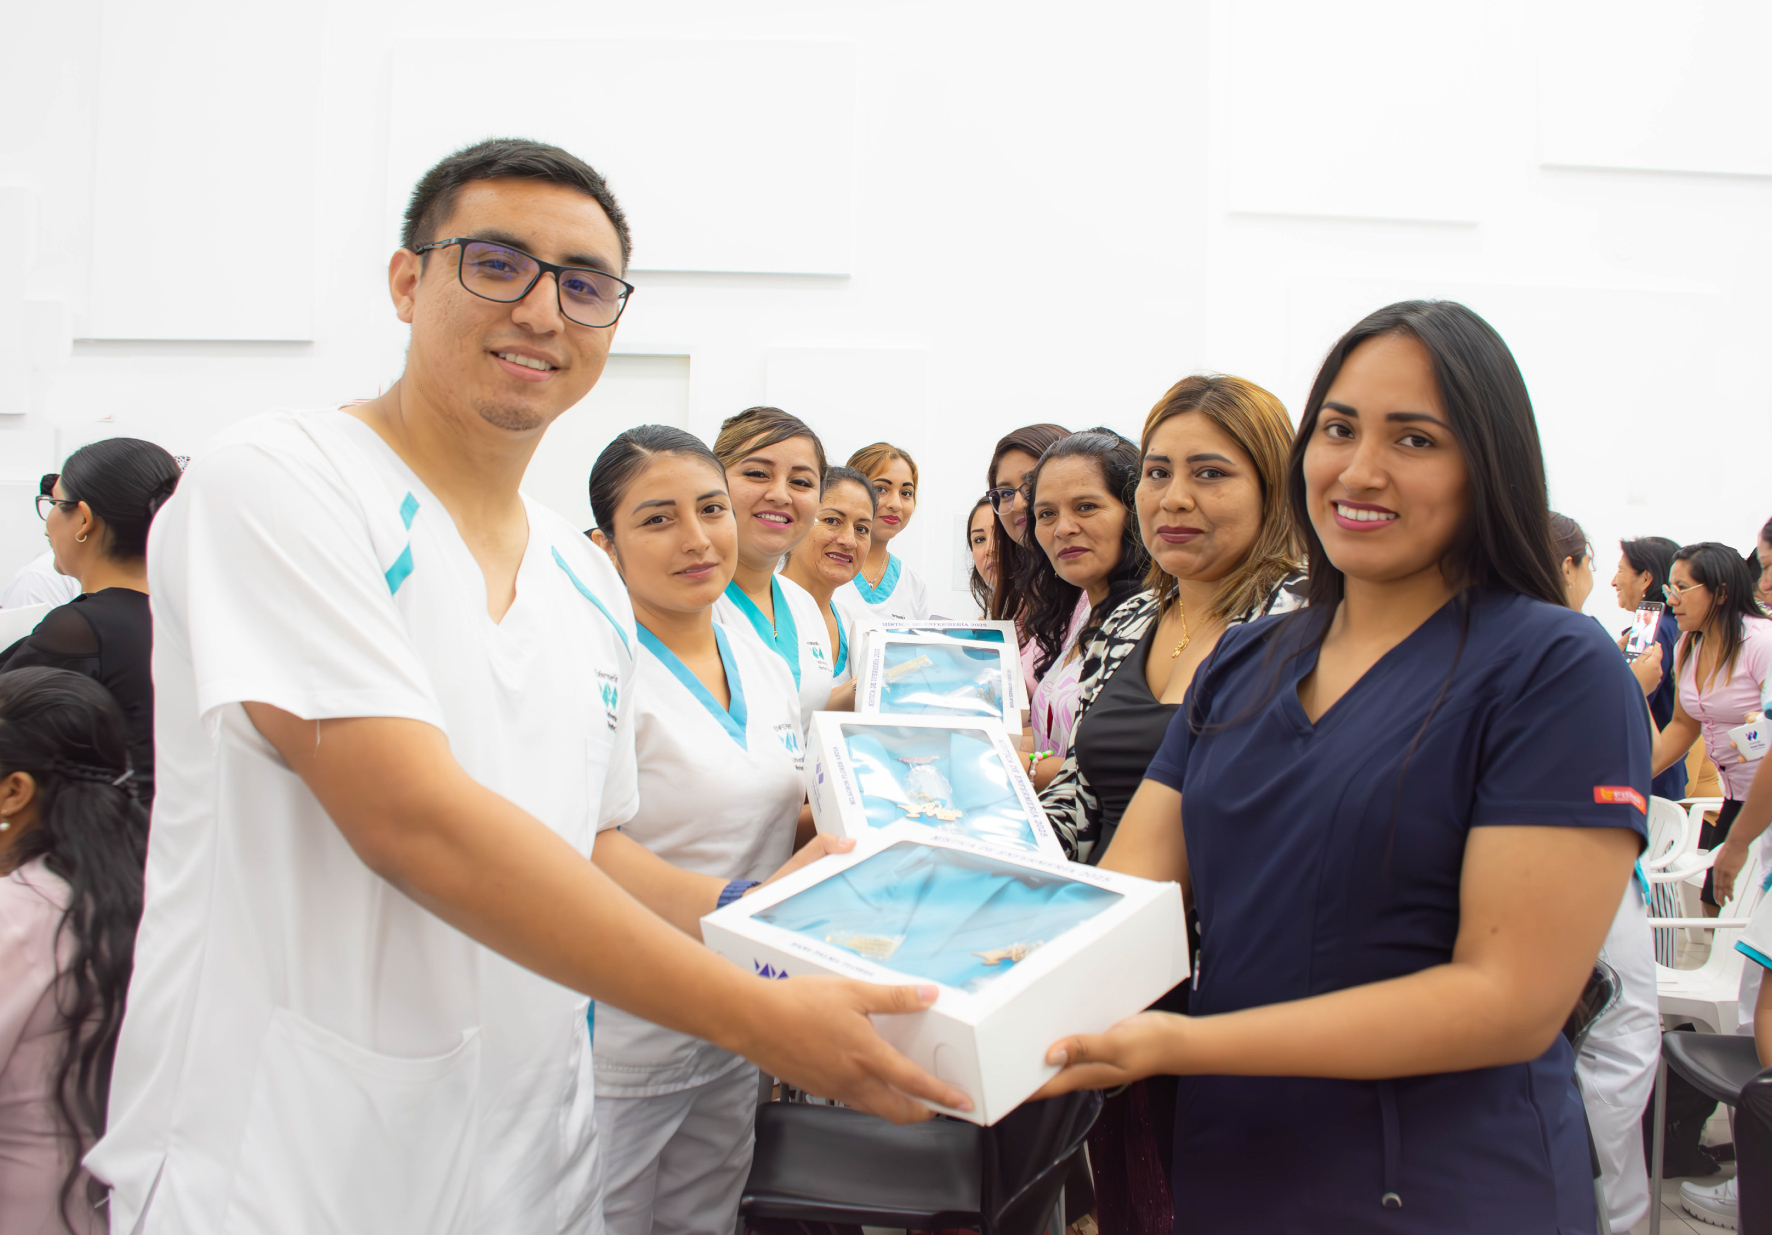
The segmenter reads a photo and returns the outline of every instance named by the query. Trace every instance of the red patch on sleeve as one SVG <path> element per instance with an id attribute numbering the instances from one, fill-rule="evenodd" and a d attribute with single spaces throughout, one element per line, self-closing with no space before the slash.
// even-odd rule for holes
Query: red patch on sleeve
<path id="1" fill-rule="evenodd" d="M 1594 802 L 1602 804 L 1628 804 L 1647 815 L 1645 799 L 1634 788 L 1622 786 L 1594 786 Z"/>

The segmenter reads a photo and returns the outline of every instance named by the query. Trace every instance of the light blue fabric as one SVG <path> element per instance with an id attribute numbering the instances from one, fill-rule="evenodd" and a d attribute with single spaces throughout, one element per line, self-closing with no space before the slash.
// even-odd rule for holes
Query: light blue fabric
<path id="1" fill-rule="evenodd" d="M 1772 969 L 1772 959 L 1745 942 L 1737 941 L 1736 949 L 1766 969 Z"/>
<path id="2" fill-rule="evenodd" d="M 576 589 L 599 609 L 614 627 L 625 649 L 632 655 L 632 648 L 625 630 L 606 606 L 573 572 L 557 548 L 549 549 L 556 563 L 565 573 Z"/>
<path id="3" fill-rule="evenodd" d="M 800 643 L 794 618 L 777 579 L 771 576 L 771 584 L 773 605 L 776 621 L 773 625 L 735 580 L 728 585 L 725 594 L 745 616 L 761 640 L 778 654 L 789 666 L 797 691 L 801 681 Z"/>
<path id="4" fill-rule="evenodd" d="M 854 586 L 864 601 L 870 605 L 883 604 L 892 594 L 902 572 L 902 564 L 900 560 L 889 553 L 887 567 L 877 587 L 870 586 L 863 575 L 858 572 L 854 579 Z"/>
<path id="5" fill-rule="evenodd" d="M 409 541 L 394 562 L 383 574 L 392 596 L 397 593 L 414 568 L 414 561 Z M 413 493 L 407 492 L 399 509 L 404 528 L 409 531 L 420 505 Z"/>
<path id="6" fill-rule="evenodd" d="M 846 633 L 842 616 L 838 611 L 833 601 L 829 607 L 832 614 L 835 619 L 838 633 L 838 648 L 836 657 L 833 667 L 833 676 L 841 675 L 844 671 L 847 663 L 848 649 Z"/>
<path id="7" fill-rule="evenodd" d="M 833 943 L 907 975 L 974 992 L 1013 968 L 1019 958 L 1006 951 L 1049 945 L 1080 924 L 1104 912 L 1122 898 L 1119 893 L 1060 876 L 1031 871 L 987 857 L 901 842 L 802 892 L 757 913 L 754 918 L 820 942 Z"/>
<path id="8" fill-rule="evenodd" d="M 1036 850 L 1038 842 L 1032 825 L 1014 790 L 1000 754 L 978 731 L 845 724 L 840 728 L 855 771 L 869 827 L 880 828 L 911 817 L 901 804 L 922 804 L 911 780 L 914 768 L 927 769 L 918 775 L 927 784 L 945 785 L 938 804 L 962 812 L 954 821 L 922 814 L 917 821 L 927 826 L 1013 847 Z"/>
<path id="9" fill-rule="evenodd" d="M 672 674 L 742 748 L 748 750 L 747 731 L 748 712 L 742 682 L 723 628 L 715 623 L 713 630 L 726 677 L 731 702 L 730 709 L 722 708 L 707 688 L 657 636 L 643 626 L 636 627 L 641 644 L 667 667 Z"/>
<path id="10" fill-rule="evenodd" d="M 1004 705 L 1001 654 L 993 649 L 913 643 L 888 643 L 884 652 L 880 711 L 889 713 L 1002 719 Z"/>

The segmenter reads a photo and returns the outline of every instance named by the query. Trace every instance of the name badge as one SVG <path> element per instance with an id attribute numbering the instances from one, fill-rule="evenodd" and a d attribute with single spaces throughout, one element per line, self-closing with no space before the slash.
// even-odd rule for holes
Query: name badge
<path id="1" fill-rule="evenodd" d="M 1746 761 L 1754 761 L 1764 757 L 1772 746 L 1772 725 L 1762 719 L 1739 726 L 1728 731 L 1729 739 Z"/>

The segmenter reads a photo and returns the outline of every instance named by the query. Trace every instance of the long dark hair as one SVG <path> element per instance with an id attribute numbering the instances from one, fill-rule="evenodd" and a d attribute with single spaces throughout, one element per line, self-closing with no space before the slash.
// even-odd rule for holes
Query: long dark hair
<path id="1" fill-rule="evenodd" d="M 141 915 L 148 818 L 130 788 L 127 723 L 107 690 L 84 675 L 63 669 L 27 668 L 0 674 L 0 777 L 22 771 L 34 779 L 38 822 L 15 841 L 11 859 L 19 865 L 38 859 L 70 888 L 67 907 L 56 934 L 67 933 L 74 943 L 57 1001 L 68 1042 L 55 1076 L 56 1105 L 76 1153 L 61 1193 L 62 1216 L 67 1217 L 84 1152 L 104 1132 L 112 1068 L 131 973 L 134 942 Z M 94 1185 L 86 1201 L 95 1205 L 104 1194 Z"/>
<path id="2" fill-rule="evenodd" d="M 991 592 L 986 615 L 993 620 L 1013 620 L 1024 626 L 1023 601 L 1014 583 L 1030 556 L 1043 557 L 1031 537 L 1026 544 L 1016 541 L 1005 527 L 1001 518 L 995 518 L 992 535 L 997 571 L 997 585 Z M 1040 423 L 1021 427 L 1002 437 L 995 446 L 987 468 L 986 488 L 995 487 L 997 469 L 1004 455 L 1018 449 L 1038 461 L 1049 448 L 1071 434 L 1065 427 L 1051 423 Z"/>
<path id="3" fill-rule="evenodd" d="M 1054 459 L 1089 458 L 1100 467 L 1105 489 L 1126 508 L 1119 558 L 1108 580 L 1109 592 L 1100 605 L 1094 606 L 1078 637 L 1078 645 L 1123 601 L 1141 589 L 1149 562 L 1136 515 L 1135 495 L 1141 472 L 1139 446 L 1108 427 L 1098 427 L 1069 435 L 1044 452 L 1025 487 L 1024 498 L 1030 507 L 1029 528 L 1034 528 L 1033 507 L 1043 469 Z M 1023 599 L 1023 627 L 1037 644 L 1035 678 L 1043 677 L 1067 652 L 1066 635 L 1083 589 L 1062 579 L 1036 541 L 1034 551 L 1026 554 L 1014 585 Z M 1002 563 L 998 563 L 998 579 L 1003 580 Z"/>
<path id="4" fill-rule="evenodd" d="M 1333 613 L 1344 593 L 1344 577 L 1327 556 L 1313 525 L 1304 475 L 1304 460 L 1325 399 L 1349 353 L 1368 339 L 1397 334 L 1419 342 L 1430 356 L 1439 392 L 1468 473 L 1469 503 L 1465 521 L 1443 564 L 1449 578 L 1462 587 L 1494 586 L 1566 607 L 1559 560 L 1553 558 L 1548 500 L 1540 439 L 1526 386 L 1513 355 L 1497 332 L 1474 311 L 1457 302 L 1417 300 L 1392 304 L 1363 318 L 1331 348 L 1313 385 L 1302 416 L 1288 466 L 1288 498 L 1307 555 L 1309 607 L 1319 615 Z"/>
<path id="5" fill-rule="evenodd" d="M 717 474 L 721 488 L 725 489 L 725 470 L 720 460 L 701 439 L 681 428 L 658 424 L 647 424 L 625 430 L 605 447 L 594 464 L 588 480 L 588 495 L 596 525 L 610 544 L 614 544 L 614 529 L 620 505 L 628 489 L 653 458 L 662 454 L 679 454 L 701 459 Z"/>
<path id="6" fill-rule="evenodd" d="M 125 437 L 102 440 L 75 450 L 63 464 L 60 480 L 68 501 L 84 501 L 104 524 L 109 536 L 103 543 L 107 557 L 117 561 L 131 561 L 145 556 L 149 528 L 156 513 L 176 488 L 182 473 L 175 458 L 163 448 L 145 440 Z"/>
<path id="7" fill-rule="evenodd" d="M 978 499 L 965 519 L 964 541 L 971 564 L 968 574 L 968 584 L 969 592 L 982 613 L 988 614 L 995 587 L 982 576 L 971 556 L 972 523 L 980 509 L 990 512 L 991 518 L 984 533 L 995 543 L 996 533 L 991 529 L 993 525 L 1000 528 L 1000 521 L 996 519 L 988 494 Z M 999 570 L 996 577 L 1001 580 L 1002 576 Z"/>
<path id="8" fill-rule="evenodd" d="M 1746 619 L 1764 617 L 1755 593 L 1756 580 L 1742 557 L 1732 547 L 1716 542 L 1702 542 L 1681 547 L 1674 555 L 1674 562 L 1684 562 L 1694 581 L 1710 590 L 1713 606 L 1708 621 L 1716 631 L 1720 642 L 1715 671 L 1727 679 L 1732 673 L 1742 645 Z M 1676 663 L 1682 666 L 1688 654 L 1697 650 L 1703 639 L 1703 631 L 1691 631 L 1683 636 L 1676 652 Z"/>
<path id="9" fill-rule="evenodd" d="M 1645 593 L 1645 599 L 1661 599 L 1664 586 L 1668 583 L 1671 565 L 1680 546 L 1669 538 L 1651 536 L 1620 541 L 1622 554 L 1632 570 L 1638 573 L 1647 573 L 1652 577 Z"/>

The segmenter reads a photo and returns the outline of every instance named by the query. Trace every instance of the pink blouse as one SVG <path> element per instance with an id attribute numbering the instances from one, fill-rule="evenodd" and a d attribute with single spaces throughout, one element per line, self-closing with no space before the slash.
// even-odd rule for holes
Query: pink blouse
<path id="1" fill-rule="evenodd" d="M 1720 674 L 1701 695 L 1696 681 L 1697 653 L 1685 655 L 1678 681 L 1678 699 L 1686 714 L 1700 723 L 1707 754 L 1716 766 L 1728 799 L 1744 800 L 1760 761 L 1745 762 L 1728 737 L 1728 731 L 1745 723 L 1748 712 L 1761 710 L 1765 691 L 1772 668 L 1772 619 L 1748 618 L 1743 621 L 1742 642 L 1731 674 L 1725 679 Z"/>
<path id="2" fill-rule="evenodd" d="M 72 1149 L 54 1095 L 54 1082 L 68 1038 L 54 999 L 57 982 L 56 936 L 69 894 L 67 885 L 38 858 L 0 880 L 0 1233 L 62 1232 L 66 1229 L 56 1212 Z M 67 1207 L 78 1218 L 74 1230 L 82 1235 L 105 1231 L 104 1211 L 85 1208 L 84 1174 Z M 58 940 L 64 961 L 73 948 L 71 937 L 64 933 Z"/>
<path id="3" fill-rule="evenodd" d="M 1049 751 L 1061 757 L 1067 755 L 1080 710 L 1080 677 L 1083 659 L 1076 645 L 1078 634 L 1088 619 L 1092 608 L 1085 593 L 1080 595 L 1065 637 L 1064 651 L 1035 687 L 1030 697 L 1030 722 L 1035 734 L 1037 751 Z"/>

